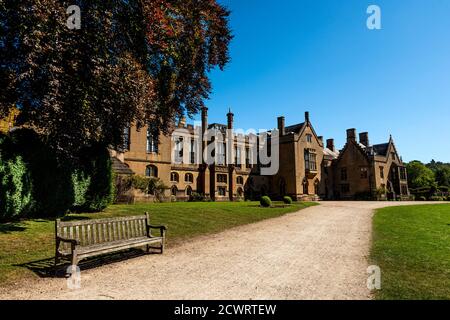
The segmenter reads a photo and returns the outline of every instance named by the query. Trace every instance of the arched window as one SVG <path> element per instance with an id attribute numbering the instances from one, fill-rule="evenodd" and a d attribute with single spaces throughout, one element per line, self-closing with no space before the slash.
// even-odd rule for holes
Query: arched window
<path id="1" fill-rule="evenodd" d="M 187 186 L 186 191 L 186 196 L 191 196 L 192 194 L 192 188 L 189 186 Z"/>
<path id="2" fill-rule="evenodd" d="M 242 188 L 240 186 L 237 190 L 237 193 L 240 198 L 242 198 L 244 196 L 244 192 Z"/>
<path id="3" fill-rule="evenodd" d="M 174 172 L 172 172 L 171 175 L 171 182 L 179 182 L 179 177 L 178 173 Z"/>
<path id="4" fill-rule="evenodd" d="M 173 196 L 177 196 L 177 194 L 178 190 L 176 186 L 172 186 L 171 191 L 171 195 Z"/>
<path id="5" fill-rule="evenodd" d="M 193 183 L 194 179 L 193 174 L 189 173 L 186 173 L 185 176 L 185 182 L 189 183 Z"/>
<path id="6" fill-rule="evenodd" d="M 156 166 L 152 165 L 148 165 L 146 168 L 146 176 L 149 177 L 156 177 L 154 178 L 158 177 L 158 170 Z"/>
<path id="7" fill-rule="evenodd" d="M 237 184 L 242 185 L 244 184 L 244 180 L 242 176 L 238 176 L 237 179 Z"/>

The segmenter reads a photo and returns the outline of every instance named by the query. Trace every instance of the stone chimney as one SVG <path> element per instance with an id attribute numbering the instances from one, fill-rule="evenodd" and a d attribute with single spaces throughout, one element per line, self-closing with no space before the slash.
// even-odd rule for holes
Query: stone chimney
<path id="1" fill-rule="evenodd" d="M 354 141 L 356 141 L 356 129 L 354 128 L 350 129 L 347 129 L 347 142 Z"/>
<path id="2" fill-rule="evenodd" d="M 369 147 L 369 136 L 368 132 L 362 132 L 364 133 L 360 133 L 359 136 L 360 143 L 367 147 Z"/>
<path id="3" fill-rule="evenodd" d="M 229 129 L 233 129 L 233 125 L 234 115 L 231 110 L 231 108 L 230 108 L 228 113 L 227 116 L 227 128 Z"/>
<path id="4" fill-rule="evenodd" d="M 179 128 L 184 128 L 186 125 L 186 118 L 184 115 L 180 117 L 178 125 Z"/>
<path id="5" fill-rule="evenodd" d="M 327 149 L 331 150 L 331 151 L 335 152 L 335 150 L 334 139 L 327 139 Z"/>
<path id="6" fill-rule="evenodd" d="M 306 123 L 310 123 L 310 115 L 308 111 L 306 112 L 305 113 L 305 121 Z"/>
<path id="7" fill-rule="evenodd" d="M 201 110 L 201 114 L 202 128 L 202 133 L 204 134 L 206 132 L 208 124 L 208 109 L 207 107 L 203 107 Z"/>
<path id="8" fill-rule="evenodd" d="M 285 117 L 281 116 L 282 117 L 278 117 L 278 126 L 279 134 L 280 136 L 284 136 L 285 134 Z"/>
<path id="9" fill-rule="evenodd" d="M 318 140 L 323 144 L 323 140 L 324 142 L 323 137 L 323 136 L 318 136 Z"/>

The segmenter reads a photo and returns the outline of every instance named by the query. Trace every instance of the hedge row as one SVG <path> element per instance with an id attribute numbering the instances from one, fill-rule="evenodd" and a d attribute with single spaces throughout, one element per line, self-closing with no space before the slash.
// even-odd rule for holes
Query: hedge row
<path id="1" fill-rule="evenodd" d="M 20 129 L 9 134 L 0 136 L 0 221 L 29 217 L 53 217 L 63 215 L 69 210 L 78 211 L 99 211 L 103 209 L 112 201 L 113 191 L 111 161 L 107 149 L 99 146 L 94 146 L 83 151 L 77 162 L 59 157 L 46 145 L 34 131 L 27 129 Z"/>

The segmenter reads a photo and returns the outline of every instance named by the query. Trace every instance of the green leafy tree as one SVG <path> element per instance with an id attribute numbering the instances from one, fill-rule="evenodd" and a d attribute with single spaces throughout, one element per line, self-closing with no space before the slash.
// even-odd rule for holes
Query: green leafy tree
<path id="1" fill-rule="evenodd" d="M 214 0 L 0 0 L 0 118 L 6 116 L 12 106 L 16 105 L 20 111 L 17 124 L 32 126 L 58 150 L 74 157 L 83 146 L 99 143 L 112 147 L 123 146 L 123 131 L 133 122 L 139 127 L 150 123 L 152 130 L 166 132 L 172 120 L 184 113 L 191 115 L 197 113 L 211 92 L 211 84 L 207 74 L 216 67 L 223 69 L 229 60 L 228 46 L 232 38 L 228 24 L 229 12 Z M 78 5 L 81 10 L 81 29 L 70 30 L 66 24 L 68 17 L 66 10 L 71 5 Z"/>
<path id="2" fill-rule="evenodd" d="M 414 188 L 435 187 L 436 185 L 434 172 L 422 163 L 419 161 L 412 161 L 406 165 L 407 168 L 409 187 Z"/>
<path id="3" fill-rule="evenodd" d="M 434 172 L 436 178 L 436 182 L 438 186 L 443 186 L 450 187 L 450 165 L 449 163 L 437 162 L 433 159 L 429 164 L 425 165 L 429 168 Z"/>
<path id="4" fill-rule="evenodd" d="M 450 166 L 448 165 L 444 165 L 446 166 L 442 166 L 437 169 L 435 174 L 436 176 L 436 181 L 439 186 L 443 186 L 450 187 Z"/>

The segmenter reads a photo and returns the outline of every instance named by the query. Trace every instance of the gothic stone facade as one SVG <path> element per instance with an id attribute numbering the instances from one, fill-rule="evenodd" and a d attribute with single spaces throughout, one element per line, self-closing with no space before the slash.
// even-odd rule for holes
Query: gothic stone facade
<path id="1" fill-rule="evenodd" d="M 233 143 L 235 163 L 230 165 L 222 164 L 207 165 L 194 157 L 194 150 L 201 154 L 210 141 L 195 144 L 197 136 L 212 128 L 222 131 L 233 128 L 233 115 L 230 111 L 227 115 L 227 125 L 215 124 L 208 125 L 207 108 L 203 108 L 201 132 L 196 132 L 193 125 L 187 125 L 184 117 L 177 125 L 173 125 L 170 131 L 182 128 L 186 133 L 182 136 L 174 138 L 171 134 L 159 136 L 159 140 L 152 137 L 147 128 L 139 130 L 132 126 L 127 134 L 128 140 L 125 152 L 113 152 L 113 156 L 129 167 L 135 174 L 160 178 L 170 188 L 168 192 L 179 200 L 187 200 L 194 191 L 216 201 L 238 200 L 245 197 L 256 199 L 262 195 L 268 195 L 275 199 L 288 195 L 297 200 L 310 200 L 327 199 L 340 200 L 363 199 L 409 199 L 410 195 L 407 182 L 406 170 L 391 137 L 387 143 L 370 145 L 368 133 L 360 133 L 358 143 L 355 129 L 347 129 L 347 142 L 341 151 L 335 150 L 334 139 L 328 139 L 325 146 L 322 136 L 317 135 L 311 123 L 309 113 L 305 112 L 305 122 L 286 127 L 284 117 L 278 117 L 279 145 L 279 171 L 274 175 L 262 177 L 260 165 L 251 165 L 253 154 L 249 151 L 253 146 L 247 135 L 244 140 L 223 141 L 225 150 L 227 143 Z M 174 156 L 180 158 L 176 165 L 172 160 Z M 176 145 L 183 144 L 182 152 Z"/>

